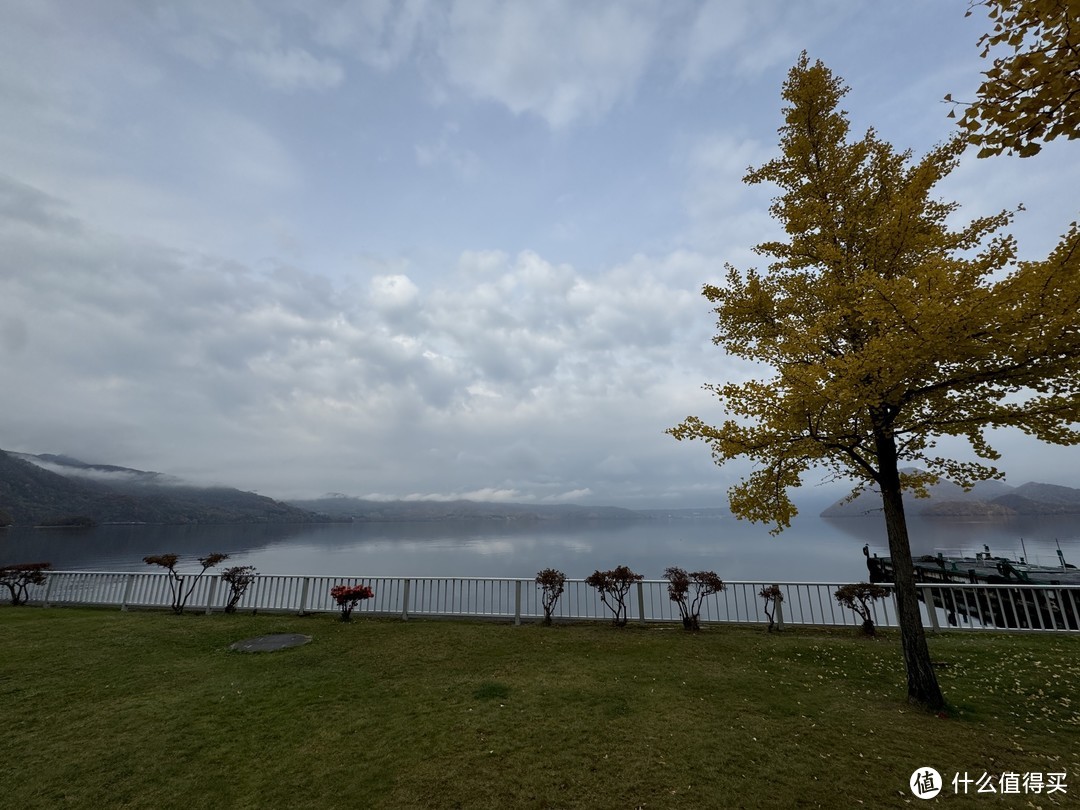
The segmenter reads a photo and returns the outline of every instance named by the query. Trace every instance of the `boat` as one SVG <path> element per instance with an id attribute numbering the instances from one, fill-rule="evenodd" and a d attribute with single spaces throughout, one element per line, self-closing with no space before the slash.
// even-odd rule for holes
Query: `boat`
<path id="1" fill-rule="evenodd" d="M 983 551 L 971 555 L 948 556 L 942 553 L 913 558 L 916 582 L 926 584 L 945 583 L 1000 586 L 1009 585 L 1014 587 L 955 589 L 918 587 L 918 598 L 945 612 L 946 622 L 955 626 L 960 618 L 977 621 L 984 626 L 1020 629 L 1080 629 L 1080 592 L 1049 587 L 1057 585 L 1080 586 L 1080 570 L 1065 561 L 1060 545 L 1057 551 L 1060 565 L 1050 566 L 1028 563 L 1024 556 L 1017 559 L 993 555 L 986 544 Z M 871 583 L 888 583 L 895 580 L 891 557 L 871 556 L 868 545 L 864 545 L 863 550 Z"/>

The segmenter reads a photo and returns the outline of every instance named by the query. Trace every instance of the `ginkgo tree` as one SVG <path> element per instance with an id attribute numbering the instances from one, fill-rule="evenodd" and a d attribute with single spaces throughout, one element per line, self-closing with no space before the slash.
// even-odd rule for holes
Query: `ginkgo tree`
<path id="1" fill-rule="evenodd" d="M 669 431 L 675 438 L 706 441 L 718 465 L 743 456 L 755 462 L 752 471 L 729 491 L 730 508 L 740 517 L 774 524 L 774 533 L 788 526 L 796 511 L 788 494 L 811 469 L 853 480 L 857 491 L 868 486 L 880 492 L 895 576 L 895 593 L 910 700 L 935 710 L 944 705 L 921 624 L 902 491 L 919 493 L 943 476 L 965 486 L 1002 474 L 989 463 L 1000 457 L 986 440 L 987 428 L 1014 427 L 1050 443 L 1080 443 L 1080 239 L 1075 222 L 1046 261 L 1018 261 L 1015 240 L 1003 231 L 1017 212 L 1005 211 L 954 225 L 957 204 L 934 198 L 935 187 L 956 165 L 965 144 L 955 137 L 916 161 L 909 151 L 898 152 L 871 129 L 859 140 L 849 138 L 849 120 L 839 105 L 848 88 L 820 62 L 810 63 L 805 52 L 783 85 L 785 125 L 780 129 L 780 155 L 745 175 L 746 184 L 773 183 L 781 189 L 769 211 L 785 228 L 787 239 L 757 245 L 756 252 L 770 260 L 767 271 L 727 269 L 726 283 L 703 287 L 719 321 L 715 342 L 731 355 L 753 361 L 771 376 L 705 386 L 717 396 L 728 418 L 716 426 L 692 415 Z M 941 437 L 963 437 L 975 451 L 965 460 L 939 455 L 934 448 Z"/>
<path id="2" fill-rule="evenodd" d="M 986 157 L 1006 152 L 1026 157 L 1039 153 L 1042 143 L 1059 137 L 1073 139 L 1080 137 L 1080 0 L 972 0 L 966 16 L 971 16 L 977 6 L 985 9 L 993 28 L 978 40 L 983 58 L 993 58 L 973 101 L 967 105 L 958 121 L 968 141 L 981 147 L 978 157 Z M 957 104 L 950 93 L 944 100 Z M 955 109 L 948 113 L 955 118 Z"/>

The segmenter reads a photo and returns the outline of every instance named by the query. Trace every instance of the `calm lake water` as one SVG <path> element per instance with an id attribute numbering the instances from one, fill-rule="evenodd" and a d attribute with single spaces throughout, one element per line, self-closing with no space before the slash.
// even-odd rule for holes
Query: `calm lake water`
<path id="1" fill-rule="evenodd" d="M 194 565 L 195 558 L 211 552 L 229 553 L 229 564 L 254 566 L 263 574 L 378 576 L 531 577 L 542 568 L 555 567 L 574 579 L 623 564 L 650 579 L 660 578 L 664 569 L 674 564 L 689 570 L 715 570 L 724 580 L 853 582 L 867 579 L 862 545 L 883 556 L 888 553 L 881 517 L 830 519 L 801 515 L 790 530 L 771 538 L 766 528 L 730 518 L 694 519 L 660 519 L 626 522 L 512 524 L 493 522 L 370 523 L 273 526 L 103 526 L 88 530 L 9 529 L 0 533 L 0 564 L 48 561 L 58 570 L 117 571 L 145 570 L 143 556 L 173 552 Z M 1022 537 L 1030 561 L 1056 564 L 1056 539 L 1069 562 L 1080 566 L 1080 522 L 1074 517 L 1022 518 L 979 522 L 912 518 L 910 528 L 914 554 L 981 550 L 985 542 L 994 554 L 1023 556 Z"/>

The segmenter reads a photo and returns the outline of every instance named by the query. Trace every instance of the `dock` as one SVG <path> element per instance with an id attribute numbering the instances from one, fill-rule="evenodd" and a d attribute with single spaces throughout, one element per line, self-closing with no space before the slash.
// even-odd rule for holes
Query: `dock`
<path id="1" fill-rule="evenodd" d="M 984 544 L 984 551 L 971 556 L 926 555 L 913 559 L 916 581 L 920 583 L 952 583 L 1016 586 L 976 592 L 959 600 L 942 589 L 918 588 L 919 600 L 944 611 L 949 624 L 955 626 L 959 617 L 980 622 L 984 626 L 1012 629 L 1056 627 L 1080 630 L 1080 611 L 1073 596 L 1046 586 L 1080 586 L 1080 570 L 1065 562 L 1062 552 L 1058 550 L 1060 566 L 1031 565 L 1022 557 L 1017 560 L 995 555 Z M 892 558 L 870 555 L 868 545 L 863 550 L 871 583 L 892 583 L 895 579 Z"/>
<path id="2" fill-rule="evenodd" d="M 1027 563 L 1023 557 L 1018 560 L 992 555 L 988 546 L 984 546 L 984 551 L 971 556 L 926 555 L 913 559 L 916 580 L 920 582 L 950 582 L 980 584 L 1080 585 L 1080 571 L 1073 565 L 1066 563 L 1062 551 L 1057 551 L 1061 563 L 1056 566 L 1035 565 Z M 892 561 L 890 557 L 871 556 L 867 545 L 863 549 L 871 582 L 892 582 L 894 578 Z"/>

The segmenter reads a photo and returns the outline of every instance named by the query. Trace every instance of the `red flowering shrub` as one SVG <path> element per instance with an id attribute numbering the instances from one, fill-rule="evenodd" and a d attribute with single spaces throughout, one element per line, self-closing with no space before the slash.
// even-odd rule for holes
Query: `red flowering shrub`
<path id="1" fill-rule="evenodd" d="M 369 586 L 363 585 L 350 586 L 340 585 L 331 589 L 330 594 L 341 610 L 341 622 L 347 622 L 351 620 L 351 613 L 362 600 L 374 597 L 374 592 Z"/>

